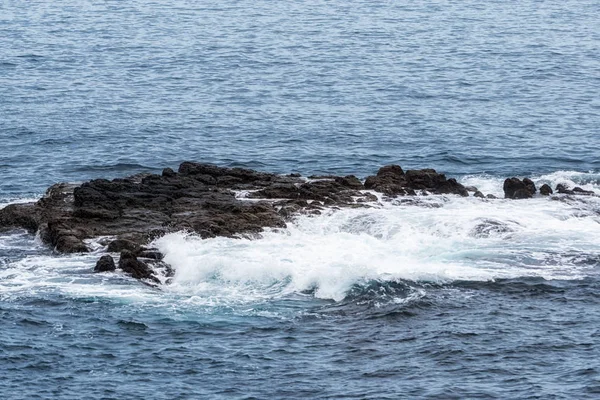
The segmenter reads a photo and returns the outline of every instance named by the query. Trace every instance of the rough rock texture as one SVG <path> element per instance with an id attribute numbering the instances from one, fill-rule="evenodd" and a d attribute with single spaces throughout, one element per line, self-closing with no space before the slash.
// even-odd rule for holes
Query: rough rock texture
<path id="1" fill-rule="evenodd" d="M 540 194 L 547 196 L 553 194 L 553 190 L 552 189 L 548 184 L 545 184 L 540 187 Z"/>
<path id="2" fill-rule="evenodd" d="M 94 269 L 94 272 L 109 272 L 114 271 L 116 270 L 116 266 L 113 258 L 109 255 L 103 255 L 97 262 Z"/>
<path id="3" fill-rule="evenodd" d="M 531 198 L 535 194 L 536 190 L 535 184 L 528 178 L 521 180 L 515 177 L 513 177 L 505 180 L 503 188 L 505 194 L 505 198 L 516 199 L 520 199 Z"/>
<path id="4" fill-rule="evenodd" d="M 389 196 L 406 195 L 416 195 L 416 190 L 437 194 L 457 194 L 463 196 L 468 196 L 468 190 L 454 179 L 446 179 L 445 175 L 437 173 L 434 169 L 410 170 L 404 172 L 400 166 L 396 165 L 391 165 L 380 168 L 376 176 L 369 176 L 364 183 L 365 188 L 381 192 Z"/>
<path id="5" fill-rule="evenodd" d="M 118 264 L 120 269 L 137 279 L 146 279 L 152 281 L 156 283 L 161 283 L 154 275 L 153 270 L 149 268 L 147 264 L 137 259 L 137 258 L 131 251 L 127 250 L 122 250 Z"/>
<path id="6" fill-rule="evenodd" d="M 592 191 L 587 191 L 579 187 L 576 187 L 572 189 L 568 189 L 565 184 L 558 184 L 556 187 L 556 191 L 559 193 L 563 194 L 576 195 L 586 195 L 593 196 L 596 194 Z"/>

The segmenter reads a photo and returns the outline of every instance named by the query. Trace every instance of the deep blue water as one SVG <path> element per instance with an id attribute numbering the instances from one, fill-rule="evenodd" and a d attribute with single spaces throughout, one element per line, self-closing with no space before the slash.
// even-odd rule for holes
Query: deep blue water
<path id="1" fill-rule="evenodd" d="M 500 194 L 503 177 L 528 175 L 538 182 L 577 184 L 600 194 L 600 2 L 590 1 L 409 1 L 232 1 L 222 5 L 205 1 L 1 1 L 0 6 L 0 204 L 40 196 L 51 183 L 158 171 L 188 159 L 276 172 L 373 174 L 383 164 L 397 163 L 406 168 L 435 168 L 490 193 Z M 256 242 L 169 237 L 159 244 L 178 271 L 173 285 L 154 290 L 119 274 L 95 275 L 90 272 L 98 255 L 60 257 L 23 232 L 0 232 L 0 398 L 165 398 L 598 398 L 600 394 L 600 307 L 600 201 L 594 199 L 555 201 L 540 198 L 519 202 L 440 198 L 419 208 L 390 203 L 374 210 L 350 210 L 299 221 L 285 234 L 271 233 Z"/>

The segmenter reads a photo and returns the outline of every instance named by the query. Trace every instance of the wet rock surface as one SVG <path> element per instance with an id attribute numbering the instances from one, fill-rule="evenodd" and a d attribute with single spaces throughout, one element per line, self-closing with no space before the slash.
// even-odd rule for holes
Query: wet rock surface
<path id="1" fill-rule="evenodd" d="M 441 174 L 432 169 L 410 170 L 404 172 L 400 166 L 396 165 L 391 165 L 380 168 L 376 176 L 369 176 L 365 181 L 365 188 L 381 192 L 389 196 L 406 195 L 416 195 L 417 191 L 421 191 L 436 194 L 457 194 L 465 197 L 469 195 L 466 187 L 459 183 L 453 178 L 447 179 L 444 174 Z"/>
<path id="2" fill-rule="evenodd" d="M 94 268 L 94 272 L 111 272 L 116 270 L 116 266 L 113 257 L 109 255 L 103 255 L 97 262 Z"/>
<path id="3" fill-rule="evenodd" d="M 547 196 L 553 194 L 553 190 L 552 189 L 548 184 L 545 184 L 540 187 L 540 194 Z"/>
<path id="4" fill-rule="evenodd" d="M 142 261 L 138 260 L 134 253 L 128 250 L 123 250 L 120 255 L 119 263 L 118 264 L 119 268 L 133 277 L 137 279 L 144 279 L 149 280 L 155 283 L 161 283 L 155 276 L 152 269 L 148 265 Z"/>
<path id="5" fill-rule="evenodd" d="M 592 191 L 587 191 L 579 187 L 575 187 L 571 189 L 569 189 L 566 185 L 562 184 L 558 184 L 556 187 L 556 192 L 561 194 L 576 195 L 582 195 L 593 196 L 596 194 Z"/>
<path id="6" fill-rule="evenodd" d="M 534 182 L 528 178 L 524 178 L 523 180 L 513 177 L 505 180 L 503 188 L 505 194 L 505 198 L 516 199 L 521 199 L 532 198 L 536 192 L 536 188 Z"/>

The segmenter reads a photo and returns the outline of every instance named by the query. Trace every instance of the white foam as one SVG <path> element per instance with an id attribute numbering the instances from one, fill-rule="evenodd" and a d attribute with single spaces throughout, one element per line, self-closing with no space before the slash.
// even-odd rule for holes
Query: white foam
<path id="1" fill-rule="evenodd" d="M 573 254 L 600 252 L 600 219 L 591 215 L 582 218 L 578 206 L 543 198 L 520 201 L 430 196 L 427 201 L 441 203 L 441 208 L 385 204 L 382 208 L 341 210 L 316 217 L 302 217 L 283 231 L 266 232 L 260 240 L 220 238 L 202 240 L 196 236 L 179 233 L 167 235 L 154 243 L 166 254 L 165 260 L 177 270 L 170 290 L 190 294 L 269 297 L 315 289 L 315 297 L 341 300 L 352 285 L 374 279 L 383 280 L 407 279 L 416 281 L 485 280 L 535 275 L 547 279 L 580 279 L 590 271 L 574 262 Z"/>
<path id="2" fill-rule="evenodd" d="M 27 197 L 25 198 L 0 198 L 0 209 L 4 208 L 9 205 L 12 204 L 18 204 L 31 203 L 35 202 L 39 200 L 39 197 Z"/>

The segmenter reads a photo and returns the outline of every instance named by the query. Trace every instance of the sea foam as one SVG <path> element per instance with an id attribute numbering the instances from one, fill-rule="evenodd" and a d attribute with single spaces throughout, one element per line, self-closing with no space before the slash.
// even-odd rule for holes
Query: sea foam
<path id="1" fill-rule="evenodd" d="M 60 292 L 77 297 L 105 297 L 127 302 L 191 301 L 205 305 L 235 304 L 307 295 L 323 299 L 343 300 L 354 288 L 377 282 L 415 282 L 449 283 L 455 281 L 486 281 L 505 278 L 529 277 L 572 280 L 596 274 L 600 256 L 600 198 L 591 196 L 559 196 L 555 199 L 545 197 L 523 200 L 464 198 L 456 196 L 425 196 L 380 200 L 366 208 L 326 210 L 319 216 L 300 216 L 284 229 L 264 231 L 259 239 L 221 238 L 202 239 L 196 235 L 182 232 L 169 234 L 153 242 L 165 255 L 165 260 L 176 270 L 173 279 L 156 291 L 119 272 L 107 274 L 93 274 L 91 269 L 104 248 L 92 240 L 95 253 L 80 255 L 53 255 L 40 242 L 23 231 L 0 234 L 0 249 L 10 256 L 0 261 L 0 286 L 4 299 L 47 290 Z M 569 172 L 558 172 L 534 178 L 539 187 L 540 183 L 576 185 L 599 193 L 598 175 Z M 461 179 L 464 184 L 476 185 L 485 192 L 500 195 L 502 178 L 472 175 Z"/>
<path id="2" fill-rule="evenodd" d="M 176 271 L 169 290 L 192 295 L 221 296 L 279 297 L 294 293 L 310 292 L 319 298 L 342 300 L 353 286 L 375 280 L 384 281 L 404 280 L 441 283 L 459 280 L 489 280 L 527 276 L 549 279 L 580 279 L 595 272 L 592 260 L 600 251 L 600 218 L 597 212 L 600 202 L 596 197 L 584 197 L 563 201 L 542 197 L 519 201 L 499 199 L 492 200 L 449 196 L 430 196 L 416 199 L 405 198 L 374 204 L 370 208 L 330 210 L 319 216 L 301 216 L 285 229 L 266 231 L 259 240 L 228 238 L 202 239 L 193 234 L 173 233 L 158 239 L 154 244 L 166 255 L 165 259 Z M 569 174 L 556 174 L 535 178 L 553 183 L 569 181 Z M 469 177 L 464 180 L 497 187 L 501 180 L 491 178 Z M 590 183 L 586 188 L 597 190 L 597 186 Z"/>

